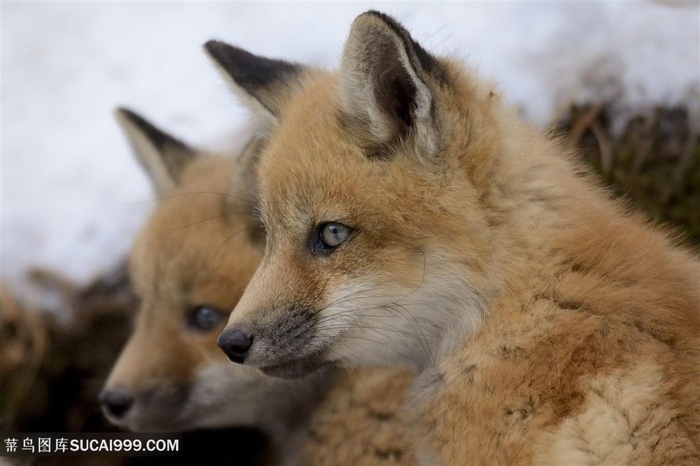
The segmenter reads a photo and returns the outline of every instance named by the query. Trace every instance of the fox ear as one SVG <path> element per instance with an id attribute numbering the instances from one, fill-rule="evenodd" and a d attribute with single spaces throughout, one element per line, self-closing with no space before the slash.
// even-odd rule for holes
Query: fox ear
<path id="1" fill-rule="evenodd" d="M 284 105 L 303 83 L 303 77 L 309 68 L 302 65 L 281 60 L 267 58 L 255 55 L 243 49 L 215 40 L 211 40 L 205 44 L 205 50 L 232 85 L 234 90 L 248 107 L 268 124 L 273 126 L 277 123 Z"/>
<path id="2" fill-rule="evenodd" d="M 389 16 L 375 11 L 370 11 L 359 16 L 354 20 L 342 57 L 340 76 L 340 94 L 342 108 L 349 120 L 367 127 L 380 144 L 389 144 L 412 137 L 422 152 L 432 155 L 438 152 L 440 137 L 434 111 L 435 101 L 433 87 L 446 81 L 446 75 L 437 60 L 422 48 L 398 22 Z"/>
<path id="3" fill-rule="evenodd" d="M 115 112 L 117 119 L 129 141 L 137 158 L 150 178 L 158 196 L 168 195 L 180 180 L 180 175 L 184 167 L 188 165 L 196 156 L 196 151 L 181 141 L 164 132 L 133 111 L 123 108 L 118 108 Z"/>

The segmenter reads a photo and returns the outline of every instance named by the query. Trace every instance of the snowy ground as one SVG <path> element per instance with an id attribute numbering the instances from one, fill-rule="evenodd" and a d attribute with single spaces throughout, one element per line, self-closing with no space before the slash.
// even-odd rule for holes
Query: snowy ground
<path id="1" fill-rule="evenodd" d="M 153 205 L 151 189 L 132 157 L 111 115 L 113 107 L 124 104 L 144 113 L 157 123 L 192 143 L 220 150 L 232 144 L 231 136 L 248 118 L 206 58 L 200 46 L 210 38 L 219 38 L 258 53 L 330 67 L 336 67 L 352 18 L 371 7 L 395 15 L 428 50 L 465 59 L 484 74 L 497 80 L 508 100 L 520 106 L 528 118 L 543 126 L 571 101 L 616 97 L 633 107 L 656 104 L 688 104 L 697 112 L 700 101 L 700 13 L 698 4 L 672 5 L 665 3 L 519 3 L 229 3 L 2 3 L 2 278 L 18 286 L 28 267 L 39 265 L 56 269 L 81 282 L 118 260 L 128 250 L 134 234 Z"/>

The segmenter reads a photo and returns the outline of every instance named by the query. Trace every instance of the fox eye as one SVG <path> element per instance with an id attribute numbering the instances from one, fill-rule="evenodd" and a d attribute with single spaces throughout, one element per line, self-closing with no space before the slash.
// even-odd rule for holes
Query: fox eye
<path id="1" fill-rule="evenodd" d="M 326 254 L 331 252 L 348 240 L 354 230 L 352 228 L 340 223 L 333 222 L 330 222 L 319 225 L 317 228 L 313 236 L 313 241 L 312 248 L 314 253 L 321 254 Z"/>
<path id="2" fill-rule="evenodd" d="M 190 314 L 188 318 L 188 322 L 191 327 L 199 331 L 206 332 L 212 331 L 220 326 L 220 324 L 226 320 L 229 315 L 208 305 L 202 305 L 195 308 Z"/>

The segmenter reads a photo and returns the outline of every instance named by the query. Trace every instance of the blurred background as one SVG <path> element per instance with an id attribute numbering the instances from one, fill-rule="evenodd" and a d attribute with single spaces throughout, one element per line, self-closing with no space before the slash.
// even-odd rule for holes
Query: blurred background
<path id="1" fill-rule="evenodd" d="M 429 51 L 462 58 L 499 84 L 506 99 L 519 106 L 530 120 L 545 127 L 563 116 L 572 104 L 610 102 L 618 112 L 639 113 L 656 107 L 687 107 L 696 120 L 700 98 L 700 28 L 698 4 L 645 2 L 369 3 L 90 3 L 2 3 L 2 279 L 20 285 L 29 266 L 51 267 L 82 283 L 119 260 L 129 247 L 132 237 L 153 205 L 149 185 L 131 155 L 110 113 L 116 105 L 129 105 L 191 143 L 221 150 L 232 145 L 230 135 L 245 124 L 248 117 L 202 51 L 202 43 L 215 37 L 265 55 L 335 68 L 352 19 L 372 7 L 395 15 Z"/>
<path id="2" fill-rule="evenodd" d="M 544 129 L 555 128 L 581 149 L 581 154 L 614 190 L 656 220 L 676 226 L 690 244 L 700 244 L 700 7 L 697 2 L 511 2 L 417 3 L 151 3 L 111 2 L 52 3 L 2 2 L 2 306 L 0 320 L 0 428 L 91 430 L 106 428 L 94 403 L 94 395 L 128 333 L 130 313 L 135 307 L 122 264 L 133 237 L 154 205 L 154 195 L 111 115 L 115 106 L 129 106 L 189 143 L 214 150 L 236 150 L 250 118 L 204 54 L 201 44 L 215 37 L 259 54 L 336 68 L 353 17 L 370 8 L 393 14 L 429 52 L 460 58 L 497 83 L 506 101 L 517 106 L 527 119 Z M 66 312 L 81 316 L 82 325 L 67 325 Z M 85 346 L 102 349 L 85 358 Z M 28 386 L 38 391 L 29 402 Z M 49 358 L 57 347 L 63 358 Z"/>

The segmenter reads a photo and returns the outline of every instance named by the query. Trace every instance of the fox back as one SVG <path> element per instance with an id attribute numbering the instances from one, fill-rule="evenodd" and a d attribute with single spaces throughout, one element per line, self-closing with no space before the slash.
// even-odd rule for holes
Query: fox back
<path id="1" fill-rule="evenodd" d="M 370 11 L 354 21 L 338 72 L 332 73 L 264 58 L 216 43 L 209 47 L 228 57 L 223 65 L 241 94 L 273 129 L 257 165 L 259 212 L 267 233 L 266 254 L 219 339 L 225 343 L 232 333 L 248 335 L 253 345 L 236 355 L 240 362 L 281 378 L 298 377 L 331 364 L 409 366 L 416 374 L 409 403 L 421 460 L 426 464 L 691 464 L 700 461 L 700 265 L 696 256 L 675 245 L 670 236 L 608 198 L 560 141 L 539 133 L 502 105 L 495 88 L 458 62 L 429 55 L 394 18 Z"/>

